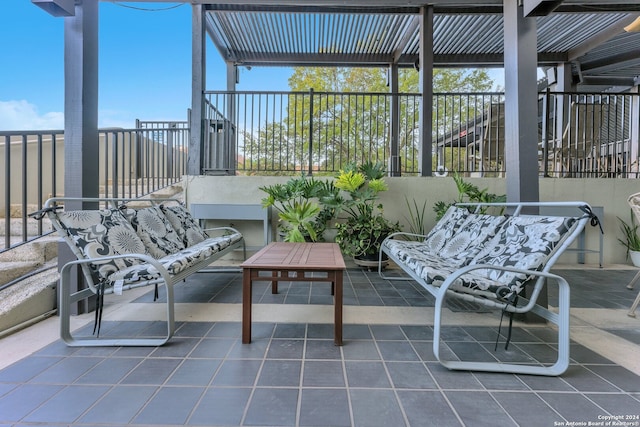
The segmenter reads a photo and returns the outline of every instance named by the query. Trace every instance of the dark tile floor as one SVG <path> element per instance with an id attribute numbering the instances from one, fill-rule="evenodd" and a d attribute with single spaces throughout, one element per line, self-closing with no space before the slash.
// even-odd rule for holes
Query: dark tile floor
<path id="1" fill-rule="evenodd" d="M 638 291 L 629 290 L 625 287 L 635 275 L 636 270 L 587 269 L 588 270 L 566 269 L 552 272 L 567 279 L 571 285 L 571 306 L 583 308 L 600 308 L 629 309 Z M 350 267 L 345 274 L 343 304 L 348 305 L 371 306 L 409 306 L 418 307 L 434 305 L 434 298 L 416 282 L 387 280 L 380 278 L 378 273 Z M 233 270 L 228 272 L 217 272 L 213 275 L 207 273 L 192 275 L 188 280 L 188 285 L 175 287 L 175 301 L 181 303 L 202 303 L 206 302 L 227 303 L 242 303 L 242 276 Z M 326 283 L 281 282 L 278 287 L 278 294 L 272 294 L 270 284 L 266 282 L 255 282 L 253 286 L 253 303 L 286 304 L 332 304 L 332 298 L 328 290 L 330 285 Z M 549 286 L 548 298 L 551 305 L 557 305 L 557 287 Z M 451 300 L 452 308 L 461 311 L 478 308 Z M 138 299 L 137 302 L 153 302 L 153 292 L 149 291 L 146 295 Z M 160 301 L 165 301 L 162 287 L 160 293 Z M 387 274 L 401 276 L 400 272 L 392 271 Z"/>
<path id="2" fill-rule="evenodd" d="M 432 330 L 429 326 L 348 324 L 344 326 L 345 346 L 334 347 L 332 324 L 258 323 L 253 326 L 253 342 L 247 346 L 240 343 L 240 324 L 236 322 L 180 322 L 174 338 L 161 348 L 70 348 L 58 341 L 0 371 L 0 425 L 160 425 L 253 426 L 548 426 L 585 425 L 617 417 L 629 426 L 640 426 L 640 377 L 577 343 L 571 345 L 571 367 L 560 378 L 446 371 L 434 358 L 431 349 Z M 555 356 L 555 331 L 544 326 L 515 327 L 511 345 L 505 351 L 503 339 L 495 352 L 496 329 L 492 327 L 447 327 L 444 331 L 446 357 L 536 363 L 549 363 Z M 373 273 L 349 269 L 344 303 L 356 305 L 429 306 L 429 299 L 408 283 L 383 281 Z M 567 270 L 575 304 L 602 307 L 607 299 L 628 308 L 635 294 L 624 287 L 635 271 Z M 214 287 L 208 274 L 196 275 L 175 292 L 180 302 L 239 302 L 239 273 L 217 274 Z M 257 303 L 326 303 L 326 289 L 305 284 L 282 285 L 278 296 L 271 296 L 266 286 L 254 286 Z M 163 330 L 160 322 L 105 322 L 101 333 L 154 334 Z M 624 330 L 634 337 L 639 331 Z"/>

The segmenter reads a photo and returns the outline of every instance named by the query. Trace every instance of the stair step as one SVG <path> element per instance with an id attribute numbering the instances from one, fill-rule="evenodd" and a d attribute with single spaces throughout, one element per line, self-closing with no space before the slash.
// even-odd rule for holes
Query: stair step
<path id="1" fill-rule="evenodd" d="M 0 262 L 8 262 L 19 261 L 36 262 L 39 264 L 49 261 L 57 257 L 58 251 L 58 243 L 60 240 L 56 233 L 52 235 L 45 236 L 31 242 L 18 246 L 0 254 Z"/>
<path id="2" fill-rule="evenodd" d="M 53 261 L 46 264 L 50 269 L 26 278 L 16 285 L 0 290 L 0 335 L 4 332 L 21 324 L 44 314 L 50 312 L 56 308 L 56 294 L 57 282 L 59 275 L 56 268 L 56 262 Z M 27 272 L 33 271 L 36 267 L 31 266 Z M 2 268 L 8 264 L 20 264 L 16 262 L 14 263 L 4 263 Z M 44 267 L 41 265 L 36 268 Z"/>
<path id="3" fill-rule="evenodd" d="M 42 264 L 41 262 L 33 261 L 13 261 L 11 262 L 0 262 L 0 268 L 3 272 L 0 278 L 0 285 L 3 285 L 13 280 L 23 276 L 40 267 Z"/>

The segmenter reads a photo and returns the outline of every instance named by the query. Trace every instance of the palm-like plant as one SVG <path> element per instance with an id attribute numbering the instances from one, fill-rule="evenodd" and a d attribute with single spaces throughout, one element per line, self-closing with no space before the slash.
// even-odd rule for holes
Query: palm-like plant
<path id="1" fill-rule="evenodd" d="M 436 220 L 440 220 L 450 206 L 456 203 L 469 202 L 495 203 L 506 202 L 506 195 L 499 195 L 488 192 L 488 189 L 481 189 L 475 185 L 465 181 L 463 179 L 460 175 L 456 174 L 453 177 L 458 193 L 458 197 L 455 201 L 448 203 L 441 201 L 436 202 L 433 208 L 436 214 Z"/>
<path id="2" fill-rule="evenodd" d="M 384 167 L 381 163 L 368 162 L 359 166 L 351 164 L 339 173 L 334 183 L 335 187 L 349 195 L 333 205 L 346 215 L 346 220 L 336 224 L 337 231 L 336 240 L 344 254 L 356 257 L 377 257 L 382 240 L 390 233 L 399 230 L 399 223 L 392 223 L 384 217 L 383 206 L 378 201 L 379 193 L 388 189 L 387 185 L 383 178 L 385 173 Z"/>
<path id="3" fill-rule="evenodd" d="M 320 203 L 326 198 L 333 199 L 337 191 L 331 182 L 301 176 L 293 178 L 286 183 L 260 187 L 268 195 L 261 200 L 264 208 L 272 207 L 276 210 L 281 221 L 280 228 L 284 235 L 284 241 L 291 242 L 317 241 L 323 239 L 323 234 L 329 221 L 335 216 L 335 209 Z"/>
<path id="4" fill-rule="evenodd" d="M 640 226 L 636 223 L 633 212 L 631 214 L 630 222 L 625 221 L 619 217 L 618 218 L 620 225 L 620 229 L 623 233 L 624 239 L 617 238 L 618 240 L 627 250 L 627 256 L 629 253 L 629 251 L 640 251 L 640 241 L 639 230 Z"/>

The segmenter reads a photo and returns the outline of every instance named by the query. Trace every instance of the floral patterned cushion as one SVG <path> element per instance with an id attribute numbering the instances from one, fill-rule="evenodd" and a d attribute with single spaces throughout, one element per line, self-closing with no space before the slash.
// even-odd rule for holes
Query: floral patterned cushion
<path id="1" fill-rule="evenodd" d="M 565 238 L 576 222 L 575 218 L 528 216 L 508 217 L 474 214 L 469 214 L 464 222 L 450 235 L 442 248 L 436 253 L 424 242 L 389 240 L 385 242 L 386 251 L 428 284 L 439 286 L 451 273 L 466 265 L 484 264 L 508 266 L 529 270 L 537 270 L 541 268 L 561 241 Z M 481 296 L 493 297 L 500 288 L 509 287 L 512 293 L 519 293 L 529 277 L 524 274 L 486 269 L 478 269 L 463 275 L 456 280 L 450 289 Z"/>
<path id="2" fill-rule="evenodd" d="M 169 255 L 159 260 L 159 261 L 167 270 L 172 275 L 176 275 L 191 266 L 199 262 L 204 260 L 229 246 L 242 240 L 242 236 L 239 232 L 229 235 L 210 238 L 204 241 L 182 250 L 178 253 Z M 117 280 L 136 281 L 157 279 L 160 275 L 156 268 L 148 264 L 139 264 L 115 273 L 110 277 L 110 280 Z"/>
<path id="3" fill-rule="evenodd" d="M 576 218 L 530 216 L 509 217 L 498 233 L 487 243 L 486 247 L 471 260 L 469 264 L 487 264 L 513 267 L 522 269 L 533 270 L 539 270 L 552 254 L 554 250 L 576 223 Z M 512 292 L 519 293 L 528 279 L 527 275 L 518 273 L 486 269 L 474 270 L 475 275 L 493 280 L 511 288 Z"/>
<path id="4" fill-rule="evenodd" d="M 210 238 L 203 230 L 185 207 L 181 205 L 173 206 L 168 206 L 162 205 L 161 207 L 168 220 L 176 231 L 178 235 L 182 240 L 185 247 L 189 247 Z"/>
<path id="5" fill-rule="evenodd" d="M 138 209 L 125 209 L 124 214 L 131 223 L 133 227 L 147 249 L 148 253 L 155 258 L 158 259 L 177 252 L 185 248 L 184 243 L 170 223 L 159 206 L 154 206 Z"/>
<path id="6" fill-rule="evenodd" d="M 445 243 L 438 255 L 446 259 L 454 259 L 464 264 L 469 263 L 485 246 L 486 242 L 494 236 L 506 220 L 506 217 L 502 216 L 479 214 L 473 214 L 468 216 L 465 221 Z"/>
<path id="7" fill-rule="evenodd" d="M 60 223 L 74 243 L 87 258 L 93 258 L 124 254 L 146 254 L 146 248 L 131 225 L 120 211 L 110 210 L 80 210 L 63 212 L 58 214 Z M 144 262 L 135 258 L 122 258 L 97 262 L 90 265 L 93 271 L 97 273 L 100 278 L 105 279 L 113 272 Z"/>
<path id="8" fill-rule="evenodd" d="M 469 214 L 467 209 L 451 206 L 426 237 L 424 242 L 431 252 L 437 254 L 453 236 L 457 230 L 466 220 Z"/>
<path id="9" fill-rule="evenodd" d="M 416 253 L 420 254 L 426 258 L 431 252 L 428 247 L 424 242 L 389 239 L 383 242 L 385 251 L 393 256 L 398 258 L 400 262 L 405 262 L 412 254 Z"/>
<path id="10" fill-rule="evenodd" d="M 428 284 L 435 286 L 440 286 L 448 276 L 458 269 L 466 265 L 457 260 L 450 258 L 444 258 L 420 249 L 425 244 L 415 244 L 419 242 L 412 242 L 396 241 L 400 244 L 394 244 L 393 251 L 396 255 L 400 254 L 399 258 L 403 259 L 403 267 L 408 268 Z M 458 278 L 449 289 L 453 290 L 478 295 L 491 297 L 495 296 L 495 292 L 498 288 L 503 286 L 503 284 L 485 277 L 469 273 Z"/>

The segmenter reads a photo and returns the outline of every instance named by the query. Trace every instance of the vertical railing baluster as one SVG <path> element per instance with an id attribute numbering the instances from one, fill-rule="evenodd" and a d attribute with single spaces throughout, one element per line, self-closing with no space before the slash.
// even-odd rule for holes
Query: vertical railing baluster
<path id="1" fill-rule="evenodd" d="M 37 179 L 37 194 L 36 205 L 38 210 L 42 209 L 43 191 L 43 147 L 42 134 L 38 134 L 37 139 Z M 37 228 L 37 234 L 42 236 L 42 221 L 38 221 Z"/>
<path id="2" fill-rule="evenodd" d="M 10 150 L 11 146 L 11 135 L 5 135 L 5 154 L 4 158 L 5 162 L 4 166 L 5 172 L 5 199 L 4 204 L 5 208 L 5 212 L 4 216 L 5 220 L 5 230 L 11 230 L 10 222 L 11 218 L 11 211 L 10 207 L 11 201 L 11 154 Z M 5 242 L 4 249 L 11 247 L 11 239 L 10 241 L 11 233 L 9 232 L 5 232 Z"/>
<path id="3" fill-rule="evenodd" d="M 313 153 L 313 146 L 314 124 L 314 91 L 312 87 L 309 90 L 309 138 L 308 157 L 309 155 L 308 162 L 308 170 L 307 174 L 310 176 L 312 175 Z"/>
<path id="4" fill-rule="evenodd" d="M 28 183 L 27 179 L 28 175 L 27 160 L 27 143 L 28 139 L 26 133 L 22 137 L 22 157 L 21 161 L 22 169 L 22 184 L 21 188 L 22 198 L 21 204 L 22 210 L 21 214 L 22 218 L 22 238 L 25 242 L 27 238 L 26 227 L 26 216 L 27 194 Z"/>

